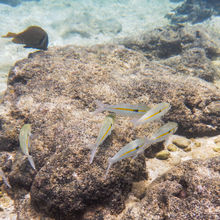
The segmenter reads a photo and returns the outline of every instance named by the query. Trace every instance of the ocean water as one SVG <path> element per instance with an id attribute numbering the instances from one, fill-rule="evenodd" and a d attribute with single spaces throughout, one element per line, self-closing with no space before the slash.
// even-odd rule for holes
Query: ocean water
<path id="1" fill-rule="evenodd" d="M 11 32 L 19 33 L 31 25 L 37 25 L 42 27 L 49 34 L 49 47 L 54 46 L 59 46 L 71 44 L 80 46 L 85 45 L 89 45 L 112 42 L 117 38 L 130 37 L 146 31 L 151 30 L 157 27 L 169 24 L 169 20 L 164 16 L 171 11 L 179 4 L 168 0 L 58 0 L 46 0 L 18 1 L 14 0 L 12 1 L 0 1 L 1 2 L 9 2 L 15 4 L 14 2 L 21 3 L 16 6 L 0 3 L 0 17 L 1 23 L 0 34 L 1 36 Z M 31 52 L 36 51 L 36 49 L 26 49 L 21 45 L 13 44 L 10 39 L 4 38 L 0 38 L 0 93 L 6 89 L 7 76 L 10 68 L 17 60 L 24 58 Z"/>
<path id="2" fill-rule="evenodd" d="M 110 43 L 117 43 L 120 39 L 136 37 L 154 29 L 158 27 L 162 27 L 171 24 L 171 20 L 165 15 L 175 13 L 172 11 L 182 4 L 185 0 L 4 0 L 0 0 L 0 19 L 1 21 L 0 36 L 5 35 L 9 32 L 20 33 L 29 26 L 36 25 L 41 27 L 48 33 L 49 39 L 49 47 L 70 45 L 81 46 L 89 46 L 97 44 Z M 196 138 L 194 141 L 202 146 L 193 148 L 191 152 L 179 151 L 171 153 L 171 157 L 169 161 L 150 158 L 146 159 L 146 164 L 148 171 L 148 181 L 141 186 L 146 189 L 146 183 L 149 184 L 168 170 L 183 161 L 191 159 L 204 159 L 218 155 L 210 148 L 214 148 L 215 137 L 207 138 L 202 137 L 201 139 Z M 0 37 L 0 103 L 2 95 L 7 88 L 7 79 L 10 68 L 19 60 L 27 57 L 29 53 L 36 51 L 38 49 L 25 48 L 21 45 L 12 43 L 10 39 Z M 0 219 L 17 219 L 18 208 L 22 209 L 28 216 L 30 200 L 30 193 L 18 202 L 19 206 L 15 207 L 13 200 L 5 202 L 4 212 L 0 212 Z M 204 27 L 213 31 L 220 36 L 220 16 L 212 16 L 200 22 Z M 77 175 L 74 171 L 73 177 L 77 179 Z M 133 203 L 138 208 L 134 199 L 135 203 L 132 201 L 127 207 Z M 4 112 L 3 104 L 0 109 L 0 113 L 2 108 L 2 112 Z M 187 25 L 194 25 L 187 21 Z M 220 71 L 220 57 L 218 66 Z M 205 2 L 210 0 L 200 0 Z M 14 166 L 11 171 L 15 171 Z M 18 102 L 22 103 L 22 99 Z M 24 98 L 24 101 L 29 100 Z"/>

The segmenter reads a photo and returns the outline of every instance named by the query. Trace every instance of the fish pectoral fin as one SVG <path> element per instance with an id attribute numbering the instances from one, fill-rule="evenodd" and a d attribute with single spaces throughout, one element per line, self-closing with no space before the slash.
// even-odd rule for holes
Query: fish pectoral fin
<path id="1" fill-rule="evenodd" d="M 12 38 L 17 36 L 17 34 L 16 33 L 8 32 L 7 35 L 0 36 L 3 38 Z"/>

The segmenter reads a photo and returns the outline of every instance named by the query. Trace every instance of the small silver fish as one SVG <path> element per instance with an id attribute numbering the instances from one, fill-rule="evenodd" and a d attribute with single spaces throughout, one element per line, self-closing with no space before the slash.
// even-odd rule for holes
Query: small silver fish
<path id="1" fill-rule="evenodd" d="M 104 104 L 100 102 L 96 101 L 96 103 L 98 107 L 95 111 L 94 114 L 96 114 L 105 111 L 113 112 L 117 114 L 117 115 L 126 116 L 137 116 L 144 115 L 150 108 L 147 106 L 143 104 L 132 105 L 130 104 L 126 104 L 108 105 Z"/>
<path id="2" fill-rule="evenodd" d="M 31 124 L 26 124 L 21 128 L 19 136 L 20 147 L 23 153 L 27 156 L 31 166 L 34 169 L 36 169 L 35 166 L 32 156 L 29 155 L 30 143 L 31 145 L 30 141 L 31 131 Z"/>
<path id="3" fill-rule="evenodd" d="M 105 177 L 106 178 L 110 168 L 113 164 L 125 158 L 132 156 L 136 157 L 139 153 L 143 152 L 146 148 L 150 146 L 152 142 L 148 138 L 144 137 L 145 138 L 140 138 L 133 141 L 124 146 L 123 148 L 116 153 L 113 157 L 108 159 L 108 167 L 106 172 Z"/>
<path id="4" fill-rule="evenodd" d="M 158 129 L 158 131 L 154 133 L 151 137 L 152 142 L 155 143 L 163 141 L 167 139 L 176 132 L 177 128 L 178 128 L 178 124 L 174 122 L 169 122 L 167 123 Z"/>
<path id="5" fill-rule="evenodd" d="M 8 181 L 2 169 L 0 167 L 0 176 L 2 177 L 3 181 L 5 184 L 6 185 L 10 188 L 11 188 L 11 186 Z"/>
<path id="6" fill-rule="evenodd" d="M 98 146 L 102 144 L 106 138 L 110 135 L 112 130 L 113 130 L 113 126 L 115 119 L 115 114 L 110 114 L 106 116 L 103 122 L 98 136 L 95 144 L 91 146 L 92 150 L 91 153 L 90 164 L 92 163 L 97 150 Z"/>
<path id="7" fill-rule="evenodd" d="M 145 149 L 146 149 L 153 144 L 158 142 L 166 140 L 172 135 L 176 132 L 178 126 L 177 123 L 173 122 L 168 122 L 163 126 L 159 128 L 157 132 L 154 133 L 151 137 L 151 138 L 146 137 L 138 139 L 135 140 L 126 145 L 118 152 L 111 158 L 109 158 L 108 163 L 108 167 L 106 172 L 105 177 L 106 178 L 110 168 L 113 164 L 123 159 L 128 157 L 133 156 L 133 158 L 137 157 L 140 153 L 143 153 Z"/>
<path id="8" fill-rule="evenodd" d="M 169 103 L 164 102 L 164 103 L 157 104 L 156 106 L 152 108 L 144 114 L 141 118 L 132 120 L 132 121 L 135 126 L 146 123 L 148 122 L 148 123 L 160 118 L 161 117 L 166 113 L 169 111 L 170 107 L 171 107 Z"/>

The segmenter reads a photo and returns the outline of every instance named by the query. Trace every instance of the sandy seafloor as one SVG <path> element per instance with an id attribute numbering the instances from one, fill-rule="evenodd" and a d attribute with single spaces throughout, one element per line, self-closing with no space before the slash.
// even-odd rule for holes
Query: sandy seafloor
<path id="1" fill-rule="evenodd" d="M 169 22 L 164 16 L 178 5 L 176 3 L 172 3 L 168 0 L 110 0 L 106 1 L 98 0 L 41 0 L 39 1 L 25 1 L 21 4 L 15 7 L 4 4 L 0 4 L 0 17 L 1 23 L 0 34 L 1 36 L 9 32 L 13 32 L 17 33 L 22 31 L 30 25 L 38 25 L 47 31 L 49 38 L 49 46 L 58 46 L 72 44 L 81 46 L 114 41 L 115 38 L 121 38 L 135 35 L 144 31 L 151 30 L 156 27 L 168 24 Z M 25 49 L 20 45 L 13 44 L 10 39 L 0 38 L 0 43 L 1 47 L 0 54 L 0 92 L 6 89 L 6 85 L 7 75 L 10 68 L 17 60 L 27 57 L 28 54 L 37 50 L 31 49 Z"/>
<path id="2" fill-rule="evenodd" d="M 7 34 L 9 32 L 19 33 L 31 25 L 37 25 L 46 30 L 49 36 L 49 46 L 59 46 L 71 44 L 80 46 L 98 44 L 117 41 L 118 38 L 137 36 L 142 33 L 149 31 L 157 27 L 168 25 L 170 22 L 165 16 L 183 2 L 175 3 L 168 0 L 110 0 L 106 1 L 100 0 L 41 0 L 39 1 L 24 1 L 19 5 L 15 7 L 5 4 L 0 3 L 0 17 L 1 23 L 0 32 L 0 36 Z M 37 51 L 34 49 L 26 49 L 21 45 L 13 44 L 10 39 L 0 38 L 0 95 L 6 88 L 7 77 L 10 67 L 18 60 L 24 58 L 31 52 Z M 220 32 L 220 17 L 214 17 L 202 23 L 218 33 Z"/>

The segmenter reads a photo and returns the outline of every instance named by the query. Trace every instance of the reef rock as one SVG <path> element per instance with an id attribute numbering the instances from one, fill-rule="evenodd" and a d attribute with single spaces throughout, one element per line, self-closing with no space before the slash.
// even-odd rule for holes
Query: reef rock
<path id="1" fill-rule="evenodd" d="M 135 129 L 127 118 L 118 118 L 112 134 L 99 149 L 91 166 L 89 162 L 90 151 L 86 147 L 95 142 L 104 114 L 94 115 L 90 113 L 96 109 L 95 100 L 110 104 L 123 103 L 146 103 L 150 105 L 164 101 L 169 102 L 172 106 L 170 112 L 164 117 L 164 121 L 176 121 L 179 125 L 178 133 L 193 136 L 198 136 L 220 134 L 220 112 L 212 111 L 206 107 L 220 99 L 220 90 L 210 83 L 194 77 L 190 77 L 174 74 L 172 69 L 164 65 L 149 61 L 143 54 L 120 46 L 96 46 L 89 48 L 84 48 L 69 46 L 61 48 L 51 48 L 47 51 L 30 54 L 29 58 L 16 63 L 9 74 L 8 87 L 1 108 L 0 125 L 0 151 L 11 151 L 19 147 L 18 140 L 19 131 L 25 122 L 32 124 L 32 155 L 38 172 L 31 169 L 26 157 L 22 155 L 14 158 L 9 177 L 9 181 L 13 189 L 24 189 L 31 192 L 31 198 L 32 204 L 38 211 L 43 212 L 50 216 L 63 219 L 78 219 L 90 210 L 107 210 L 112 214 L 116 214 L 122 211 L 124 207 L 124 202 L 133 183 L 148 178 L 143 154 L 132 162 L 128 159 L 116 164 L 112 167 L 106 181 L 104 177 L 108 158 L 113 156 L 120 148 L 137 136 L 144 136 L 150 134 L 159 125 L 154 123 Z"/>
<path id="2" fill-rule="evenodd" d="M 135 202 L 130 205 L 128 204 L 125 210 L 118 218 L 122 220 L 131 219 L 141 220 L 144 219 L 156 219 L 160 220 L 165 219 L 173 220 L 177 219 L 186 220 L 190 219 L 194 220 L 201 219 L 219 219 L 220 217 L 219 202 L 218 204 L 220 190 L 219 186 L 220 180 L 220 156 L 203 161 L 199 160 L 191 160 L 183 163 L 172 169 L 162 176 L 154 181 L 146 190 L 144 198 Z"/>
<path id="3" fill-rule="evenodd" d="M 177 23 L 190 22 L 193 24 L 197 23 L 202 22 L 209 18 L 213 15 L 219 16 L 220 14 L 220 2 L 216 0 L 186 0 L 182 3 L 183 4 L 174 9 L 174 13 L 171 13 L 166 16 L 170 18 L 172 23 Z"/>
<path id="4" fill-rule="evenodd" d="M 210 82 L 220 79 L 220 75 L 212 61 L 219 56 L 218 48 L 220 48 L 220 42 L 214 33 L 206 31 L 208 30 L 200 25 L 198 25 L 193 27 L 180 25 L 175 25 L 169 26 L 163 28 L 159 28 L 136 37 L 137 38 L 129 38 L 120 40 L 120 44 L 122 44 L 127 48 L 133 49 L 142 52 L 148 59 L 160 61 L 162 63 L 171 67 L 175 73 L 180 73 L 192 76 L 196 76 Z"/>

